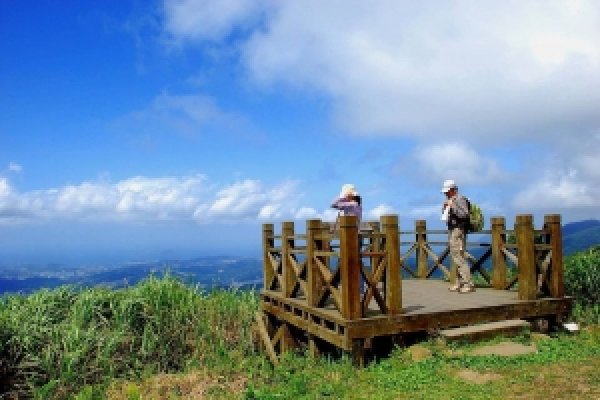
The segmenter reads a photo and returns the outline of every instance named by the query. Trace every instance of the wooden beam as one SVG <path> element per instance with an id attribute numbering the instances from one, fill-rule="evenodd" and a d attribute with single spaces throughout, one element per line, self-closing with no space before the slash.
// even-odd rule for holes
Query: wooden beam
<path id="1" fill-rule="evenodd" d="M 505 226 L 505 217 L 493 217 L 491 220 L 491 238 L 492 260 L 492 286 L 496 289 L 502 290 L 506 286 L 507 274 L 506 256 L 504 255 L 503 250 L 506 243 Z"/>
<path id="2" fill-rule="evenodd" d="M 264 289 L 270 289 L 270 285 L 273 279 L 275 273 L 271 265 L 270 254 L 270 249 L 274 247 L 274 224 L 263 224 L 262 234 L 263 252 L 263 285 Z"/>
<path id="3" fill-rule="evenodd" d="M 550 267 L 550 271 L 549 288 L 551 296 L 557 298 L 561 298 L 565 296 L 564 285 L 564 275 L 563 256 L 562 239 L 561 216 L 556 214 L 551 215 L 546 215 L 544 218 L 544 223 L 550 237 L 549 239 L 552 255 Z"/>
<path id="4" fill-rule="evenodd" d="M 519 299 L 526 300 L 532 300 L 536 298 L 537 290 L 537 280 L 536 269 L 533 219 L 532 215 L 517 215 L 515 226 L 518 254 L 519 284 Z"/>
<path id="5" fill-rule="evenodd" d="M 401 265 L 399 241 L 399 223 L 397 215 L 383 215 L 380 219 L 382 230 L 385 236 L 385 250 L 387 259 L 385 294 L 386 309 L 388 314 L 397 314 L 402 312 L 402 288 Z"/>
<path id="6" fill-rule="evenodd" d="M 427 257 L 426 246 L 427 242 L 426 221 L 424 220 L 416 220 L 415 223 L 416 234 L 417 252 L 417 277 L 424 279 L 427 277 Z"/>
<path id="7" fill-rule="evenodd" d="M 261 339 L 264 347 L 269 358 L 274 365 L 277 365 L 279 360 L 275 352 L 273 344 L 270 338 L 266 327 L 263 318 L 263 314 L 260 310 L 255 313 L 255 318 L 258 330 L 259 336 Z"/>
<path id="8" fill-rule="evenodd" d="M 305 293 L 308 304 L 312 307 L 316 307 L 318 303 L 318 294 L 321 292 L 322 284 L 319 271 L 315 261 L 315 257 L 314 253 L 319 250 L 317 244 L 315 237 L 321 233 L 321 221 L 317 219 L 310 220 L 307 220 L 307 225 L 306 230 L 307 234 L 306 245 L 307 249 L 306 253 L 307 269 L 307 293 Z"/>
<path id="9" fill-rule="evenodd" d="M 340 258 L 339 262 L 341 294 L 342 300 L 341 314 L 343 318 L 350 319 L 360 318 L 362 314 L 359 285 L 360 281 L 360 262 L 358 244 L 358 229 L 356 216 L 339 216 L 340 236 Z"/>

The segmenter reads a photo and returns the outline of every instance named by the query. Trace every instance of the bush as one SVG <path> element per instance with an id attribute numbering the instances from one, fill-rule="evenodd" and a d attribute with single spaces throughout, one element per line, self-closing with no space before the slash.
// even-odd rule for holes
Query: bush
<path id="1" fill-rule="evenodd" d="M 187 285 L 175 278 L 167 276 L 160 279 L 151 277 L 130 288 L 116 290 L 100 287 L 85 289 L 66 287 L 50 290 L 41 290 L 28 296 L 12 295 L 0 297 L 0 391 L 14 397 L 63 398 L 78 392 L 83 386 L 101 384 L 113 378 L 132 378 L 147 373 L 172 372 L 182 371 L 192 362 L 207 364 L 219 359 L 233 350 L 245 355 L 253 351 L 251 331 L 252 315 L 257 306 L 256 293 L 231 290 L 217 290 L 207 293 Z"/>
<path id="2" fill-rule="evenodd" d="M 565 258 L 564 262 L 565 272 L 565 290 L 567 294 L 573 296 L 578 304 L 585 307 L 592 306 L 597 306 L 600 302 L 600 246 L 596 246 L 587 250 L 578 252 Z"/>

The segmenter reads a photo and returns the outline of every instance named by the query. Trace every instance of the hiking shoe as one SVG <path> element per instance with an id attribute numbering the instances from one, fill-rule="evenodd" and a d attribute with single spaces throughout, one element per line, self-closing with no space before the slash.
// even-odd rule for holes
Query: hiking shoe
<path id="1" fill-rule="evenodd" d="M 454 292 L 458 292 L 460 290 L 460 286 L 457 284 L 454 285 L 449 287 L 448 290 Z"/>
<path id="2" fill-rule="evenodd" d="M 462 294 L 474 292 L 476 291 L 475 287 L 472 285 L 467 284 L 467 285 L 462 286 L 458 291 Z"/>

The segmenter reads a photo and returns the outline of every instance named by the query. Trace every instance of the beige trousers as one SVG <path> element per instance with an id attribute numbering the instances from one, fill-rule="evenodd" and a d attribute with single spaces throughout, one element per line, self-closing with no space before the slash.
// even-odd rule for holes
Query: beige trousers
<path id="1" fill-rule="evenodd" d="M 449 247 L 452 260 L 457 266 L 458 271 L 458 276 L 457 283 L 461 285 L 468 284 L 472 284 L 470 269 L 470 267 L 464 256 L 464 253 L 466 245 L 466 236 L 463 230 L 459 228 L 454 228 L 449 233 Z"/>

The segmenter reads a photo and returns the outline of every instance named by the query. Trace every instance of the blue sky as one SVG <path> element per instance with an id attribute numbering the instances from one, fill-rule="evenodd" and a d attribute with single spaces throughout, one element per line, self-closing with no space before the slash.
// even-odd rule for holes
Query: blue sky
<path id="1" fill-rule="evenodd" d="M 363 197 L 366 220 L 388 213 L 398 214 L 403 227 L 412 226 L 414 219 L 427 219 L 431 227 L 440 228 L 441 183 L 448 178 L 456 179 L 461 191 L 479 203 L 488 217 L 529 213 L 540 226 L 544 214 L 561 213 L 565 222 L 597 217 L 600 192 L 600 5 L 594 1 L 510 1 L 462 2 L 263 0 L 67 1 L 11 0 L 0 3 L 0 265 L 34 262 L 89 263 L 163 257 L 189 257 L 208 254 L 251 255 L 260 253 L 260 224 L 292 219 L 301 228 L 307 218 L 332 219 L 335 214 L 328 207 L 343 183 L 354 183 Z"/>

